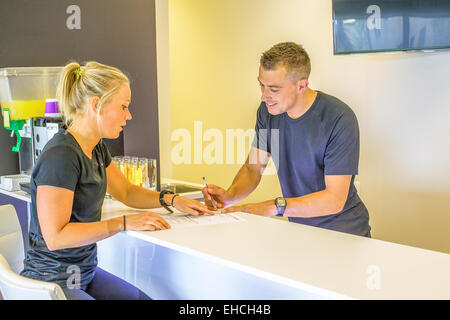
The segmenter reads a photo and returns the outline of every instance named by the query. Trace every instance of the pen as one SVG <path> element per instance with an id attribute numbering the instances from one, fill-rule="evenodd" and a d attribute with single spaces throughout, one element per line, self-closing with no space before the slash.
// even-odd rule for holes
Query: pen
<path id="1" fill-rule="evenodd" d="M 214 209 L 217 210 L 217 207 L 215 202 L 213 196 L 211 196 L 211 199 Z M 203 177 L 203 180 L 205 184 L 206 188 L 208 188 L 208 185 L 206 181 L 205 177 Z"/>

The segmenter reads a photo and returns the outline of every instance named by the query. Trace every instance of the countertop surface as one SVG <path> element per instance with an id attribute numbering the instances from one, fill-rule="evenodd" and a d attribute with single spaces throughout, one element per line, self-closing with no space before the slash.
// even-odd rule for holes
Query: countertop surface
<path id="1" fill-rule="evenodd" d="M 0 193 L 9 196 L 31 203 L 31 196 L 25 192 L 20 190 L 21 191 L 8 191 L 0 188 Z"/>
<path id="2" fill-rule="evenodd" d="M 312 227 L 280 220 L 239 213 L 246 221 L 234 223 L 193 226 L 150 232 L 127 231 L 128 235 L 219 263 L 277 282 L 331 298 L 344 299 L 450 299 L 450 255 L 443 253 Z M 105 200 L 103 211 L 103 219 L 143 211 L 129 208 L 117 201 Z M 155 209 L 151 212 L 165 214 L 163 209 Z"/>
<path id="3" fill-rule="evenodd" d="M 215 262 L 277 282 L 331 298 L 344 299 L 450 299 L 450 254 L 443 253 L 317 228 L 276 219 L 261 217 L 244 213 L 238 213 L 245 221 L 233 223 L 191 226 L 151 232 L 126 231 L 129 236 L 137 238 Z M 146 210 L 132 209 L 117 201 L 104 199 L 102 220 L 125 214 L 131 214 Z M 0 190 L 1 193 L 29 202 L 30 196 L 21 191 L 15 192 Z M 150 210 L 164 216 L 165 210 L 160 208 Z"/>

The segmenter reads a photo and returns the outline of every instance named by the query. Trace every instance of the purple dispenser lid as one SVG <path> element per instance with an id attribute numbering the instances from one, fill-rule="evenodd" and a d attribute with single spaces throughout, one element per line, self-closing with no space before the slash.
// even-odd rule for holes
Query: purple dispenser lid
<path id="1" fill-rule="evenodd" d="M 61 116 L 58 105 L 57 99 L 46 99 L 45 108 L 45 117 L 48 118 L 56 118 L 61 117 Z"/>

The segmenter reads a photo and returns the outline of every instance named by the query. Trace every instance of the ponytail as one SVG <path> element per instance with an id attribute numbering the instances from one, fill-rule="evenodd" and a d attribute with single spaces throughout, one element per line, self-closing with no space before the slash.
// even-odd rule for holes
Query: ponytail
<path id="1" fill-rule="evenodd" d="M 60 109 L 64 118 L 66 125 L 70 125 L 76 113 L 82 114 L 86 111 L 84 110 L 86 99 L 95 96 L 99 97 L 98 115 L 103 104 L 107 103 L 118 90 L 123 83 L 129 84 L 129 79 L 123 72 L 116 68 L 91 61 L 82 67 L 76 62 L 68 63 L 61 72 L 57 88 L 56 95 Z"/>

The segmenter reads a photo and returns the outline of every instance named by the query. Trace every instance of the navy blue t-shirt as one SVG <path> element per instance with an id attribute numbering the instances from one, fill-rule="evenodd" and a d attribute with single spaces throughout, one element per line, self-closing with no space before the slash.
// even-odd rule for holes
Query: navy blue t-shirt
<path id="1" fill-rule="evenodd" d="M 292 119 L 285 113 L 276 116 L 270 115 L 264 102 L 260 106 L 257 112 L 256 134 L 253 146 L 270 153 L 276 167 L 283 195 L 286 198 L 299 197 L 326 189 L 325 175 L 352 175 L 348 196 L 343 210 L 336 214 L 311 218 L 289 217 L 289 221 L 364 236 L 370 236 L 369 215 L 367 210 L 357 193 L 354 183 L 354 178 L 358 173 L 359 151 L 359 129 L 357 119 L 353 111 L 345 103 L 334 97 L 318 91 L 316 99 L 306 113 L 296 119 Z"/>
<path id="2" fill-rule="evenodd" d="M 74 192 L 74 197 L 70 222 L 84 223 L 100 221 L 102 207 L 107 185 L 106 170 L 111 161 L 111 156 L 104 142 L 100 141 L 92 151 L 92 159 L 88 158 L 72 135 L 61 128 L 58 133 L 48 142 L 33 169 L 30 186 L 31 188 L 32 208 L 29 232 L 29 247 L 24 262 L 24 269 L 21 274 L 27 277 L 39 280 L 58 283 L 62 288 L 66 288 L 69 280 L 69 285 L 76 285 L 76 276 L 75 272 L 79 271 L 80 289 L 85 290 L 94 277 L 97 264 L 97 247 L 95 243 L 79 247 L 62 249 L 53 251 L 49 250 L 42 235 L 37 214 L 36 201 L 37 187 L 43 185 L 53 186 L 67 189 Z"/>

